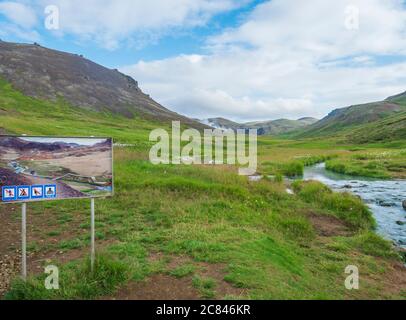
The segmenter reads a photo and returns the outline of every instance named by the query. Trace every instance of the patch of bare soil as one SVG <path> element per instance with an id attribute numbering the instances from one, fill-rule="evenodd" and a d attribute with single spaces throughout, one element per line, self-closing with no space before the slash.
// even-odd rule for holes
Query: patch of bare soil
<path id="1" fill-rule="evenodd" d="M 308 216 L 314 228 L 319 235 L 324 237 L 343 236 L 349 236 L 352 234 L 346 224 L 334 216 L 320 215 L 312 213 Z"/>
<path id="2" fill-rule="evenodd" d="M 89 245 L 82 248 L 66 250 L 47 250 L 38 252 L 29 256 L 27 260 L 27 267 L 31 275 L 32 274 L 39 274 L 43 272 L 45 266 L 52 263 L 53 265 L 60 266 L 71 261 L 82 259 L 90 254 L 90 242 Z M 96 249 L 97 251 L 116 242 L 112 240 L 99 241 L 96 242 Z"/>
<path id="3" fill-rule="evenodd" d="M 402 264 L 396 261 L 389 269 L 386 273 L 386 277 L 384 278 L 385 292 L 391 295 L 397 295 L 402 296 L 406 300 L 406 267 Z"/>
<path id="4" fill-rule="evenodd" d="M 118 293 L 112 297 L 105 298 L 105 300 L 198 300 L 200 297 L 199 292 L 192 286 L 192 282 L 190 277 L 178 279 L 167 275 L 157 274 L 142 282 L 133 282 L 118 291 Z"/>
<path id="5" fill-rule="evenodd" d="M 13 220 L 12 215 L 16 213 L 16 207 L 9 205 L 3 206 L 3 210 L 0 210 L 0 286 L 0 299 L 8 289 L 11 281 L 18 273 L 20 269 L 20 250 L 19 252 L 20 244 L 19 240 L 20 238 L 20 231 L 17 223 Z"/>
<path id="6" fill-rule="evenodd" d="M 182 278 L 178 278 L 165 274 L 156 274 L 141 282 L 132 282 L 119 290 L 115 295 L 103 298 L 105 300 L 201 300 L 202 298 L 198 290 L 192 286 L 193 275 L 190 275 Z M 243 289 L 235 288 L 224 280 L 227 273 L 225 264 L 212 264 L 201 262 L 194 262 L 191 258 L 184 256 L 171 256 L 166 267 L 168 273 L 176 268 L 186 264 L 192 264 L 197 268 L 194 274 L 204 278 L 210 278 L 216 280 L 215 294 L 215 298 L 221 299 L 227 296 L 232 296 L 243 297 L 247 292 Z M 154 262 L 168 258 L 160 253 L 153 253 L 149 258 L 149 262 Z"/>
<path id="7" fill-rule="evenodd" d="M 226 269 L 226 265 L 222 264 L 199 263 L 200 269 L 201 270 L 197 273 L 203 277 L 215 279 L 217 284 L 215 290 L 217 298 L 223 298 L 227 296 L 243 297 L 247 293 L 245 289 L 237 288 L 233 286 L 229 283 L 224 280 L 224 279 L 227 274 Z"/>
<path id="8" fill-rule="evenodd" d="M 171 271 L 181 266 L 186 264 L 190 264 L 195 265 L 197 269 L 196 274 L 204 278 L 210 278 L 216 280 L 216 286 L 215 290 L 217 298 L 223 298 L 226 296 L 243 296 L 246 294 L 246 290 L 234 287 L 229 283 L 224 280 L 224 279 L 227 274 L 227 265 L 218 263 L 214 264 L 207 263 L 203 262 L 194 262 L 190 257 L 182 256 L 172 256 L 167 266 L 167 270 Z"/>

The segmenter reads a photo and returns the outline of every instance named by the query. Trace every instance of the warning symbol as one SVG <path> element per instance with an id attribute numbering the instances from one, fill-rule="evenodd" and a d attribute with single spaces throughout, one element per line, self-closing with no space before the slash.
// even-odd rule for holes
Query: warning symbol
<path id="1" fill-rule="evenodd" d="M 43 186 L 39 186 L 40 185 L 36 186 L 32 186 L 31 193 L 31 198 L 34 199 L 40 199 L 44 197 L 43 192 Z"/>
<path id="2" fill-rule="evenodd" d="M 2 190 L 2 200 L 5 201 L 11 201 L 16 200 L 16 187 L 3 187 Z"/>
<path id="3" fill-rule="evenodd" d="M 17 187 L 17 199 L 20 200 L 29 199 L 30 197 L 30 187 L 28 186 L 21 186 Z"/>
<path id="4" fill-rule="evenodd" d="M 45 189 L 45 198 L 56 198 L 56 185 L 46 185 L 44 189 Z"/>

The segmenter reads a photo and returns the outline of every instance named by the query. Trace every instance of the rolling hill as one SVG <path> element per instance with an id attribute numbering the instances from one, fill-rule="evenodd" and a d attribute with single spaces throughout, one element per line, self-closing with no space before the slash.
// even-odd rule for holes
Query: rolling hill
<path id="1" fill-rule="evenodd" d="M 340 137 L 344 137 L 347 141 L 356 143 L 367 142 L 406 139 L 406 92 L 403 93 L 390 97 L 383 101 L 357 105 L 335 110 L 321 120 L 302 130 L 299 130 L 291 134 L 291 137 L 300 138 L 329 137 L 332 136 Z"/>
<path id="2" fill-rule="evenodd" d="M 302 128 L 305 128 L 312 124 L 316 123 L 318 120 L 314 118 L 308 117 L 304 117 L 306 118 L 301 118 L 297 120 L 281 119 L 274 120 L 270 121 L 260 122 L 251 122 L 244 124 L 251 128 L 257 129 L 265 134 L 276 135 L 285 133 Z"/>

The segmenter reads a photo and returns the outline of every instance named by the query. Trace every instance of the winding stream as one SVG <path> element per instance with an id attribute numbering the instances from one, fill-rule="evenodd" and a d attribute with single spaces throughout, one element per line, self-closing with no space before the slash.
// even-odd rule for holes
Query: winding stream
<path id="1" fill-rule="evenodd" d="M 406 248 L 406 212 L 402 206 L 402 201 L 406 199 L 406 181 L 402 180 L 378 180 L 359 177 L 354 177 L 335 173 L 325 170 L 325 163 L 305 168 L 304 180 L 317 180 L 327 185 L 335 191 L 347 191 L 360 196 L 369 207 L 373 213 L 378 225 L 377 232 L 386 238 L 393 241 L 400 247 Z"/>

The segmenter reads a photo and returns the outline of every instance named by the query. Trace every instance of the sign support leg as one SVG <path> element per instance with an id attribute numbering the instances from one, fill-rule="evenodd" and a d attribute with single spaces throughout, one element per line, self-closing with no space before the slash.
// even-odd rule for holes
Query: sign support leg
<path id="1" fill-rule="evenodd" d="M 93 198 L 91 198 L 91 269 L 92 273 L 94 271 L 95 255 L 95 199 Z"/>
<path id="2" fill-rule="evenodd" d="M 22 227 L 21 231 L 22 241 L 22 268 L 21 273 L 22 271 L 22 276 L 23 280 L 26 280 L 27 276 L 27 266 L 26 247 L 26 207 L 27 207 L 26 203 L 22 203 Z"/>

